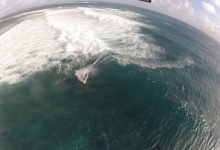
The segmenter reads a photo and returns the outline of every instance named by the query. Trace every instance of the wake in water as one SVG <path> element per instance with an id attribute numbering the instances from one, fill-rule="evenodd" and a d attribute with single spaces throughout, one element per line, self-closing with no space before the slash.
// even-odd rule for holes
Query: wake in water
<path id="1" fill-rule="evenodd" d="M 83 82 L 85 85 L 87 81 L 88 80 L 90 71 L 96 66 L 98 65 L 107 59 L 113 56 L 105 56 L 108 54 L 107 51 L 105 51 L 101 53 L 94 63 L 90 66 L 88 66 L 86 67 L 75 71 L 75 75 L 77 76 L 79 81 Z"/>

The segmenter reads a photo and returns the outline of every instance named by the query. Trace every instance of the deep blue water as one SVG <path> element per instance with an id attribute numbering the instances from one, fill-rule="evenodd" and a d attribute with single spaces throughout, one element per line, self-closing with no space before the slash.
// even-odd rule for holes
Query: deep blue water
<path id="1" fill-rule="evenodd" d="M 220 149 L 220 125 L 220 70 L 219 66 L 220 60 L 220 44 L 200 31 L 180 21 L 152 11 L 135 8 L 135 13 L 142 14 L 132 19 L 154 28 L 149 28 L 141 24 L 135 34 L 141 35 L 137 38 L 149 45 L 146 58 L 132 56 L 127 53 L 134 51 L 145 50 L 146 47 L 142 48 L 141 42 L 134 48 L 137 41 L 132 41 L 128 38 L 129 44 L 126 40 L 126 31 L 121 39 L 98 34 L 100 39 L 104 40 L 112 49 L 119 47 L 126 51 L 122 54 L 117 51 L 110 51 L 102 57 L 108 58 L 93 67 L 98 72 L 90 74 L 86 84 L 79 81 L 73 72 L 84 67 L 79 65 L 71 68 L 68 74 L 61 71 L 56 66 L 49 69 L 32 73 L 24 79 L 12 84 L 6 82 L 1 84 L 0 91 L 0 149 L 5 150 L 68 150 L 123 149 L 132 150 L 151 149 L 158 146 L 163 150 L 187 150 Z M 50 6 L 50 9 L 62 8 L 73 9 L 77 7 L 102 8 L 112 8 L 122 11 L 133 11 L 129 6 L 102 4 L 66 4 Z M 92 64 L 100 57 L 99 53 L 86 60 L 84 64 Z M 61 63 L 68 64 L 71 60 L 63 59 Z M 160 47 L 160 51 L 150 49 L 156 47 Z M 120 62 L 125 59 L 130 63 Z M 147 56 L 151 54 L 156 57 Z"/>

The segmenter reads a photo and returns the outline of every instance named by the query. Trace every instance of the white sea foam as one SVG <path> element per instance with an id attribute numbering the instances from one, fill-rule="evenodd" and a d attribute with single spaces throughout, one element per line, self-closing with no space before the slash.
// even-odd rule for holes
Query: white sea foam
<path id="1" fill-rule="evenodd" d="M 166 22 L 162 22 L 165 24 L 169 26 L 172 25 Z"/>
<path id="2" fill-rule="evenodd" d="M 47 18 L 46 16 L 47 23 L 49 26 L 54 28 L 57 33 L 57 38 L 60 43 L 66 51 L 71 52 L 76 59 L 78 55 L 83 55 L 84 57 L 88 57 L 95 54 L 99 53 L 108 48 L 104 42 L 98 38 L 97 38 L 95 34 L 96 34 L 94 30 L 92 30 L 92 22 L 86 21 L 85 20 L 81 14 L 76 10 L 60 10 L 58 11 L 50 11 L 46 13 Z M 75 15 L 72 14 L 74 13 Z M 77 60 L 80 61 L 82 60 Z"/>
<path id="3" fill-rule="evenodd" d="M 109 15 L 111 14 L 107 14 L 103 13 L 103 11 L 96 12 L 88 8 L 83 8 L 80 7 L 76 9 L 82 10 L 83 14 L 90 17 L 97 19 L 101 21 L 104 21 L 112 23 L 116 23 L 118 25 L 136 25 L 140 23 L 127 19 L 124 17 L 117 16 L 113 14 Z M 105 12 L 107 12 L 106 10 Z"/>
<path id="4" fill-rule="evenodd" d="M 27 77 L 33 73 L 39 71 L 43 71 L 51 68 L 52 67 L 58 67 L 60 72 L 67 72 L 75 68 L 81 68 L 74 73 L 82 82 L 85 78 L 92 65 L 94 66 L 112 56 L 112 58 L 122 65 L 134 64 L 139 66 L 152 68 L 165 67 L 170 68 L 174 67 L 178 68 L 194 63 L 190 58 L 174 62 L 166 62 L 160 61 L 160 56 L 165 53 L 162 48 L 153 44 L 154 39 L 147 35 L 142 34 L 140 30 L 140 26 L 144 26 L 146 28 L 152 28 L 154 27 L 142 24 L 133 20 L 139 14 L 115 9 L 108 9 L 86 8 L 78 7 L 80 8 L 70 8 L 50 10 L 44 11 L 46 16 L 35 16 L 34 18 L 28 17 L 27 20 L 22 22 L 0 36 L 0 44 L 1 48 L 0 59 L 0 83 L 6 82 L 12 84 L 17 82 Z M 92 63 L 98 58 L 97 64 Z M 106 56 L 102 54 L 109 54 Z"/>
<path id="5" fill-rule="evenodd" d="M 194 61 L 189 58 L 187 58 L 183 60 L 173 61 L 175 62 L 171 61 L 167 61 L 155 60 L 152 61 L 151 59 L 150 61 L 148 60 L 129 59 L 117 57 L 114 58 L 118 61 L 118 63 L 123 66 L 124 66 L 132 64 L 138 65 L 138 66 L 142 67 L 155 69 L 156 68 L 182 68 L 186 66 L 186 65 L 190 65 L 194 64 Z"/>
<path id="6" fill-rule="evenodd" d="M 33 19 L 25 21 L 19 24 L 7 32 L 0 36 L 1 53 L 0 54 L 0 66 L 1 70 L 0 75 L 0 83 L 4 82 L 8 82 L 10 84 L 16 83 L 18 81 L 34 72 L 46 69 L 50 64 L 48 64 L 48 58 L 53 56 L 55 51 L 59 51 L 58 44 L 54 43 L 53 39 L 54 31 L 49 28 L 45 25 L 45 20 L 38 18 Z"/>
<path id="7" fill-rule="evenodd" d="M 124 54 L 134 57 L 143 58 L 156 57 L 154 53 L 156 52 L 158 48 L 144 41 L 139 34 L 139 29 L 140 23 L 115 15 L 120 13 L 120 11 L 117 12 L 110 10 L 107 11 L 110 14 L 105 14 L 106 10 L 97 9 L 83 8 L 80 7 L 76 9 L 65 9 L 57 11 L 50 11 L 46 13 L 48 25 L 54 28 L 57 32 L 57 37 L 58 41 L 62 44 L 65 50 L 73 53 L 73 55 L 81 64 L 92 56 L 94 55 L 101 54 L 104 50 L 111 51 L 115 53 L 123 55 Z M 76 73 L 79 79 L 84 77 L 80 76 L 79 78 L 79 73 Z"/>

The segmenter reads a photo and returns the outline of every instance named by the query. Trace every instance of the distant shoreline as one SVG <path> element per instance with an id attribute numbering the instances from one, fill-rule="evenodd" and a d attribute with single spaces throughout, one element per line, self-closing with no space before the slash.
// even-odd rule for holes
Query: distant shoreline
<path id="1" fill-rule="evenodd" d="M 5 20 L 1 22 L 0 23 L 0 36 L 4 34 L 4 33 L 8 31 L 21 22 L 23 21 L 19 20 L 23 17 L 15 17 L 17 18 L 12 18 Z"/>
<path id="2" fill-rule="evenodd" d="M 26 20 L 25 17 L 27 17 L 31 15 L 32 16 L 37 14 L 41 14 L 38 12 L 36 12 L 32 14 L 20 14 L 22 15 L 12 17 L 7 19 L 7 18 L 4 20 L 0 21 L 0 36 L 4 34 L 4 33 L 8 31 L 20 23 Z"/>

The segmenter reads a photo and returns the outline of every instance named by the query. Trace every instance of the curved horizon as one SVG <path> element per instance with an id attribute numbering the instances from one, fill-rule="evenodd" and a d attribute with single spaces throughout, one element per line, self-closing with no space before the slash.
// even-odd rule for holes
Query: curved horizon
<path id="1" fill-rule="evenodd" d="M 26 0 L 22 0 L 17 3 L 12 5 L 10 2 L 8 5 L 4 4 L 3 5 L 4 1 L 0 4 L 0 8 L 2 8 L 0 12 L 1 13 L 0 18 L 3 19 L 18 13 L 22 13 L 22 11 L 27 11 L 31 9 L 32 9 L 49 5 L 57 4 L 74 3 L 86 3 L 84 2 L 93 3 L 99 2 L 104 3 L 112 3 L 121 4 L 138 7 L 145 9 L 154 11 L 168 16 L 184 22 L 198 29 L 211 37 L 220 43 L 220 19 L 215 19 L 217 18 L 215 17 L 220 18 L 217 9 L 214 9 L 215 11 L 211 13 L 210 12 L 208 13 L 200 11 L 200 12 L 195 11 L 196 8 L 193 7 L 194 4 L 192 2 L 188 2 L 188 0 L 184 0 L 185 4 L 181 3 L 182 4 L 175 5 L 173 1 L 171 0 L 163 0 L 161 1 L 155 0 L 150 3 L 143 2 L 132 0 L 126 1 L 128 0 L 120 1 L 120 2 L 113 0 L 89 1 L 91 0 L 83 1 L 70 1 L 50 0 L 34 1 L 30 2 L 26 2 Z M 208 10 L 209 11 L 213 11 L 212 7 L 206 3 L 205 2 L 200 4 L 206 9 L 206 5 Z M 215 18 L 212 18 L 214 14 Z M 184 6 L 184 8 L 180 8 Z M 220 13 L 220 8 L 219 11 Z"/>
<path id="2" fill-rule="evenodd" d="M 9 149 L 26 150 L 33 149 L 91 149 L 151 149 L 158 146 L 162 149 L 201 149 L 205 147 L 209 149 L 219 149 L 220 125 L 219 98 L 220 70 L 219 66 L 220 58 L 219 43 L 202 32 L 188 24 L 162 13 L 151 10 L 134 7 L 130 5 L 106 3 L 70 2 L 72 3 L 59 3 L 34 7 L 0 22 L 0 43 L 1 47 L 0 64 L 0 115 L 0 149 Z"/>

